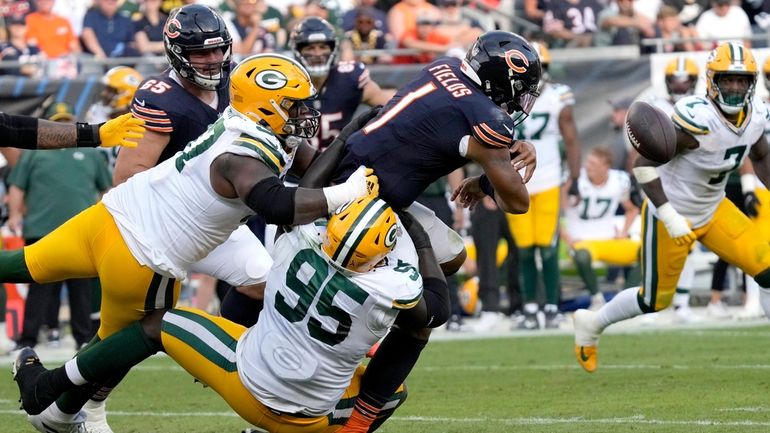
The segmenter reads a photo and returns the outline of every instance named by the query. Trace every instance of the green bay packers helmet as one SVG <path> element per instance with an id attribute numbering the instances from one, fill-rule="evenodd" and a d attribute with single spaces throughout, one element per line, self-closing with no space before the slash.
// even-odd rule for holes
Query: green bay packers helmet
<path id="1" fill-rule="evenodd" d="M 143 79 L 141 74 L 133 68 L 125 66 L 117 66 L 112 68 L 103 76 L 101 82 L 105 85 L 105 89 L 102 95 L 102 102 L 113 110 L 113 113 L 128 112 L 130 104 L 133 98 L 135 92 Z"/>
<path id="2" fill-rule="evenodd" d="M 768 57 L 765 61 L 763 65 L 763 69 L 764 83 L 765 87 L 770 91 L 770 57 Z"/>
<path id="3" fill-rule="evenodd" d="M 550 81 L 549 67 L 551 62 L 551 56 L 549 51 L 545 44 L 538 42 L 532 42 L 531 44 L 537 53 L 540 59 L 542 75 L 540 82 L 538 86 L 538 90 L 541 91 L 546 81 Z"/>
<path id="4" fill-rule="evenodd" d="M 306 101 L 316 96 L 316 90 L 307 72 L 297 61 L 278 54 L 258 54 L 245 59 L 230 73 L 230 105 L 237 111 L 258 123 L 265 125 L 278 135 L 288 135 L 306 138 L 314 137 L 319 127 L 320 112 L 306 105 Z"/>
<path id="5" fill-rule="evenodd" d="M 699 69 L 695 61 L 682 54 L 681 54 L 666 64 L 665 71 L 665 81 L 667 90 L 671 100 L 675 102 L 683 97 L 694 94 L 695 87 L 698 79 Z"/>
<path id="6" fill-rule="evenodd" d="M 706 66 L 707 96 L 715 102 L 725 114 L 734 114 L 740 112 L 753 96 L 757 77 L 757 64 L 751 51 L 738 43 L 730 42 L 720 45 L 710 53 Z M 748 82 L 746 88 L 740 91 L 731 90 L 720 87 L 720 78 L 731 75 L 745 76 Z"/>
<path id="7" fill-rule="evenodd" d="M 339 268 L 358 273 L 366 273 L 374 267 L 395 247 L 398 227 L 396 215 L 392 208 L 383 200 L 373 196 L 367 196 L 349 202 L 337 210 L 329 219 L 323 243 L 322 249 L 332 262 Z"/>
<path id="8" fill-rule="evenodd" d="M 461 310 L 467 316 L 476 317 L 480 315 L 482 307 L 482 302 L 479 298 L 478 292 L 479 292 L 479 277 L 472 277 L 465 281 L 460 287 L 458 294 L 458 299 Z"/>

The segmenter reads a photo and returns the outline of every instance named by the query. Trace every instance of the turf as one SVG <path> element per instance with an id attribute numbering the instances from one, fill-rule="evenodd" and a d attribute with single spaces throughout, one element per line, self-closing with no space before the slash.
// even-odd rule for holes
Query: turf
<path id="1" fill-rule="evenodd" d="M 599 371 L 593 375 L 582 372 L 574 360 L 571 335 L 432 342 L 426 350 L 409 382 L 409 400 L 380 431 L 385 433 L 586 432 L 770 432 L 770 356 L 767 349 L 770 342 L 770 329 L 766 327 L 665 331 L 636 334 L 610 334 L 602 337 Z M 155 357 L 138 367 L 111 396 L 108 405 L 110 423 L 116 433 L 239 432 L 247 425 L 233 415 L 211 390 L 204 389 L 166 358 Z M 34 432 L 17 409 L 15 385 L 9 374 L 0 383 L 0 432 Z"/>

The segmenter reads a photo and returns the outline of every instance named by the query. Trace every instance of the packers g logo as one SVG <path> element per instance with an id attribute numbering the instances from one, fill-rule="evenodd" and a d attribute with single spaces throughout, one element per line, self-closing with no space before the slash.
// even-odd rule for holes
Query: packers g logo
<path id="1" fill-rule="evenodd" d="M 175 18 L 170 18 L 167 22 L 164 29 L 164 32 L 168 38 L 172 39 L 177 38 L 180 34 L 181 27 L 181 23 Z"/>
<path id="2" fill-rule="evenodd" d="M 386 234 L 384 240 L 384 244 L 387 248 L 391 248 L 396 242 L 398 231 L 398 225 L 394 223 L 395 224 L 391 225 Z"/>
<path id="3" fill-rule="evenodd" d="M 529 61 L 525 55 L 521 51 L 517 50 L 509 50 L 504 53 L 505 60 L 509 67 L 514 71 L 518 73 L 525 73 L 529 65 Z M 523 67 L 515 64 L 514 61 L 515 58 L 519 59 L 524 65 Z"/>
<path id="4" fill-rule="evenodd" d="M 276 70 L 268 69 L 258 73 L 254 79 L 258 86 L 268 90 L 276 90 L 285 87 L 288 82 L 287 77 L 282 73 Z"/>

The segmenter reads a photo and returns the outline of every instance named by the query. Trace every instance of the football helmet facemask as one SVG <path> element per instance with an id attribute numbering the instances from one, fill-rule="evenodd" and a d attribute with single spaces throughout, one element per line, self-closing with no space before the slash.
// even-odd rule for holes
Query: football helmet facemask
<path id="1" fill-rule="evenodd" d="M 725 114 L 738 114 L 753 97 L 757 78 L 757 65 L 751 50 L 737 43 L 729 42 L 720 45 L 709 54 L 706 67 L 707 96 L 715 102 Z M 732 86 L 728 89 L 726 84 L 722 83 L 722 79 L 728 76 L 737 76 L 746 79 L 746 86 Z"/>
<path id="2" fill-rule="evenodd" d="M 163 38 L 165 54 L 169 63 L 179 76 L 206 90 L 216 90 L 226 87 L 231 66 L 231 51 L 232 39 L 223 19 L 211 7 L 195 4 L 188 4 L 172 11 L 165 24 Z M 190 60 L 190 53 L 195 51 L 208 50 L 215 48 L 221 49 L 224 58 L 220 62 L 193 64 Z"/>
<path id="3" fill-rule="evenodd" d="M 680 54 L 666 65 L 665 70 L 665 81 L 668 94 L 674 103 L 683 97 L 694 94 L 695 88 L 697 82 L 699 71 L 697 64 L 692 59 Z"/>
<path id="4" fill-rule="evenodd" d="M 327 224 L 326 233 L 323 240 L 322 249 L 336 267 L 355 273 L 365 273 L 373 268 L 395 247 L 398 231 L 397 216 L 391 207 L 381 199 L 371 196 L 367 196 L 347 203 L 337 210 L 330 218 Z"/>
<path id="5" fill-rule="evenodd" d="M 319 126 L 320 112 L 306 105 L 305 101 L 316 96 L 316 91 L 307 72 L 297 61 L 278 54 L 259 54 L 247 58 L 237 65 L 230 77 L 230 104 L 234 109 L 256 122 L 265 125 L 278 135 L 308 138 L 314 137 Z"/>
<path id="6" fill-rule="evenodd" d="M 143 79 L 142 75 L 133 68 L 125 66 L 117 66 L 112 68 L 102 77 L 101 81 L 105 88 L 102 94 L 102 104 L 111 108 L 113 113 L 122 112 L 127 112 L 136 90 Z"/>
<path id="7" fill-rule="evenodd" d="M 515 124 L 521 123 L 528 115 L 539 93 L 538 88 L 541 77 L 541 68 L 540 59 L 532 46 L 522 37 L 514 33 L 503 31 L 489 31 L 480 36 L 467 52 L 460 68 L 482 91 L 488 97 L 510 115 L 517 113 L 514 117 Z"/>
<path id="8" fill-rule="evenodd" d="M 326 20 L 318 17 L 308 17 L 297 24 L 291 35 L 289 46 L 290 46 L 296 59 L 304 66 L 312 77 L 322 77 L 327 75 L 336 61 L 338 46 L 335 30 Z M 303 48 L 316 43 L 322 43 L 328 45 L 331 52 L 327 55 L 322 55 L 302 54 Z"/>

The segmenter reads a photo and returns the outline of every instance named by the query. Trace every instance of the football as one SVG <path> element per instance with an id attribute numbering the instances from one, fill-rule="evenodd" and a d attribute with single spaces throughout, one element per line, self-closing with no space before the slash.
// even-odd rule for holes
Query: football
<path id="1" fill-rule="evenodd" d="M 629 140 L 638 153 L 648 159 L 660 163 L 666 163 L 674 156 L 676 149 L 676 132 L 673 122 L 663 111 L 643 101 L 636 101 L 629 108 L 626 118 L 626 132 Z"/>

